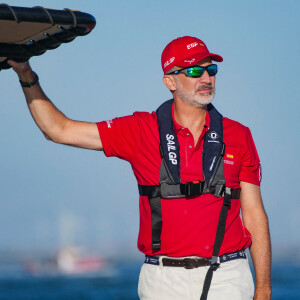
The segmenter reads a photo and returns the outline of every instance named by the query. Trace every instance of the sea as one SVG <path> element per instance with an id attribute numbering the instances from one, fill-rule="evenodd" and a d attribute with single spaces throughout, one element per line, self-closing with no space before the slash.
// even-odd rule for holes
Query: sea
<path id="1" fill-rule="evenodd" d="M 117 262 L 113 263 L 107 268 L 99 273 L 82 275 L 74 275 L 70 276 L 55 274 L 34 275 L 24 271 L 17 266 L 11 266 L 8 268 L 0 268 L 0 300 L 85 300 L 115 300 L 119 299 L 124 300 L 138 300 L 137 288 L 139 273 L 142 262 Z M 295 266 L 291 264 L 274 264 L 272 270 L 273 300 L 286 299 L 300 299 L 300 266 Z"/>

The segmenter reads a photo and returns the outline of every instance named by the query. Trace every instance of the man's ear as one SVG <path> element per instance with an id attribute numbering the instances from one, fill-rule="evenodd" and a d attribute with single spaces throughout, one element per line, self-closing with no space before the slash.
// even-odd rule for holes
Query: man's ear
<path id="1" fill-rule="evenodd" d="M 163 81 L 166 87 L 172 92 L 174 92 L 176 89 L 176 82 L 173 76 L 169 75 L 164 75 L 163 77 Z"/>

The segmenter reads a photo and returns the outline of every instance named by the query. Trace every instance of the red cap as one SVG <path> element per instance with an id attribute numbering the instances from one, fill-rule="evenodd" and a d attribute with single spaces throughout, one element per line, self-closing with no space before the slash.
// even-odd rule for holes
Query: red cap
<path id="1" fill-rule="evenodd" d="M 163 70 L 164 74 L 173 67 L 176 66 L 183 67 L 187 67 L 195 64 L 204 58 L 209 57 L 213 60 L 218 62 L 222 62 L 223 58 L 219 55 L 210 53 L 203 41 L 197 38 L 189 36 L 183 36 L 185 37 L 180 37 L 170 42 L 165 48 L 162 53 L 161 60 Z"/>

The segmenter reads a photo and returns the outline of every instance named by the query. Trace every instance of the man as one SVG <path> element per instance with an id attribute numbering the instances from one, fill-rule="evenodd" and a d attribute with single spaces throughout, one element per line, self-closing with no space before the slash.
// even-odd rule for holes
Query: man
<path id="1" fill-rule="evenodd" d="M 141 299 L 173 299 L 236 299 L 271 299 L 270 269 L 271 259 L 270 242 L 267 217 L 263 207 L 260 191 L 260 163 L 252 137 L 248 128 L 236 122 L 221 116 L 210 103 L 214 96 L 217 67 L 211 60 L 221 62 L 223 57 L 209 52 L 204 42 L 196 38 L 187 36 L 173 40 L 162 52 L 163 81 L 172 94 L 174 99 L 163 104 L 157 111 L 152 113 L 137 112 L 130 116 L 118 118 L 97 124 L 70 120 L 56 108 L 43 92 L 38 83 L 38 77 L 31 69 L 28 63 L 21 64 L 9 62 L 18 75 L 31 113 L 34 119 L 46 138 L 55 142 L 89 149 L 104 150 L 106 156 L 115 156 L 130 162 L 139 185 L 140 199 L 140 229 L 138 243 L 139 250 L 146 255 L 145 263 L 142 268 L 139 281 L 139 295 Z M 249 247 L 255 268 L 256 282 L 255 295 L 252 277 L 244 250 Z"/>

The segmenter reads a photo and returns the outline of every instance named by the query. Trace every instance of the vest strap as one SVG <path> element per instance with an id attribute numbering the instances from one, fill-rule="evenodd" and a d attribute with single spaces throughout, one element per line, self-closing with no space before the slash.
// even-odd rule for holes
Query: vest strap
<path id="1" fill-rule="evenodd" d="M 161 186 L 159 185 L 154 185 L 150 186 L 146 185 L 138 185 L 139 195 L 142 196 L 146 196 L 150 199 L 158 197 L 162 198 L 161 197 Z"/>
<path id="2" fill-rule="evenodd" d="M 223 205 L 219 216 L 219 220 L 217 229 L 216 236 L 213 248 L 212 259 L 204 281 L 202 292 L 200 299 L 201 300 L 206 300 L 207 298 L 212 279 L 213 275 L 213 272 L 217 270 L 220 264 L 219 260 L 218 259 L 219 253 L 223 239 L 224 238 L 226 221 L 228 210 L 231 204 L 231 191 L 228 187 L 225 190 Z"/>
<path id="3" fill-rule="evenodd" d="M 198 196 L 202 194 L 206 194 L 210 192 L 208 191 L 204 191 L 204 181 L 191 181 L 193 182 L 188 182 L 185 184 L 180 184 L 175 186 L 180 186 L 180 190 L 182 194 L 182 197 Z M 160 185 L 154 185 L 150 186 L 146 185 L 138 185 L 139 192 L 140 196 L 146 196 L 150 199 L 158 197 L 162 198 L 161 187 Z M 229 189 L 231 192 L 231 199 L 240 199 L 240 193 L 241 189 Z"/>
<path id="4" fill-rule="evenodd" d="M 149 198 L 150 206 L 151 210 L 152 228 L 152 249 L 155 250 L 159 250 L 161 247 L 161 240 L 162 220 L 161 201 L 161 197 L 157 197 L 155 198 Z"/>

